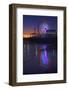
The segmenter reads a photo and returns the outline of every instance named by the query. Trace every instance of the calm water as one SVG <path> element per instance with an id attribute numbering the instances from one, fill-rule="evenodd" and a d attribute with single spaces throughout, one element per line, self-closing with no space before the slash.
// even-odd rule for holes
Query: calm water
<path id="1" fill-rule="evenodd" d="M 23 74 L 27 75 L 28 74 L 38 74 L 53 73 L 57 73 L 57 51 L 55 50 L 57 50 L 55 46 L 56 45 L 48 44 L 33 44 L 25 43 L 27 44 L 24 43 L 23 49 L 24 47 L 23 54 L 24 54 L 23 57 Z"/>

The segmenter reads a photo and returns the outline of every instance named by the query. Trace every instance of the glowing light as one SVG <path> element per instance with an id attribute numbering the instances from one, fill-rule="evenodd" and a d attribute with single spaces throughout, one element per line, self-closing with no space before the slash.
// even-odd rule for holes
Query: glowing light
<path id="1" fill-rule="evenodd" d="M 49 28 L 48 24 L 44 22 L 44 24 L 43 22 L 40 26 L 40 33 L 46 33 L 46 32 Z"/>
<path id="2" fill-rule="evenodd" d="M 28 38 L 36 36 L 36 35 L 38 35 L 33 32 L 24 32 L 23 34 L 23 38 Z"/>
<path id="3" fill-rule="evenodd" d="M 41 58 L 42 64 L 48 64 L 48 61 L 47 52 L 45 51 L 41 53 Z"/>
<path id="4" fill-rule="evenodd" d="M 25 38 L 30 38 L 32 36 L 28 35 L 26 35 L 26 34 L 22 36 Z"/>
<path id="5" fill-rule="evenodd" d="M 32 37 L 31 32 L 26 32 L 23 34 L 23 38 L 28 38 Z"/>
<path id="6" fill-rule="evenodd" d="M 45 50 L 40 50 L 40 54 L 39 55 L 40 59 L 40 63 L 43 64 L 48 64 L 48 60 L 47 51 Z"/>

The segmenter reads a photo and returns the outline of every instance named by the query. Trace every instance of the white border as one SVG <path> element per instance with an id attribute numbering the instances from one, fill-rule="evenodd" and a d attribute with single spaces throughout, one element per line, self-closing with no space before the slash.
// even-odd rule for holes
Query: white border
<path id="1" fill-rule="evenodd" d="M 63 11 L 61 10 L 62 11 L 58 10 L 49 10 L 45 9 L 47 10 L 37 9 L 22 8 L 18 8 L 17 11 L 17 68 L 16 66 L 17 70 L 17 74 L 16 79 L 17 77 L 17 82 L 27 82 L 40 81 L 44 81 L 59 80 L 63 80 L 63 71 L 64 73 L 63 68 L 63 57 L 64 59 L 63 54 L 63 27 L 64 29 L 63 25 L 63 21 L 64 23 L 63 18 Z M 21 15 L 35 15 L 50 16 L 57 16 L 58 18 L 58 58 L 57 56 L 58 60 L 57 58 L 58 62 L 58 73 L 54 74 L 39 74 L 33 75 L 35 74 L 31 75 L 23 75 L 22 73 L 23 65 L 22 67 L 23 63 L 23 38 L 22 40 L 23 36 L 22 37 L 23 29 L 23 25 L 22 27 L 23 23 L 23 16 Z"/>

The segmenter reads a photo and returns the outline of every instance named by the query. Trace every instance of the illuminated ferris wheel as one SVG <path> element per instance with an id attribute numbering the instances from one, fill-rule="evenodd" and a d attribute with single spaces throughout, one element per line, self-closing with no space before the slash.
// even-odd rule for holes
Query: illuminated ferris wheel
<path id="1" fill-rule="evenodd" d="M 48 24 L 45 22 L 41 24 L 40 23 L 39 30 L 40 34 L 42 34 L 43 33 L 44 35 L 49 28 Z"/>

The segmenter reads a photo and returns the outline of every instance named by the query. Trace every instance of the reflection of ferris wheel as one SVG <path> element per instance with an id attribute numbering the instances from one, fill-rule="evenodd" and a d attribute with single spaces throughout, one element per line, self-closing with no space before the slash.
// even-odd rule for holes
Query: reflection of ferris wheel
<path id="1" fill-rule="evenodd" d="M 44 22 L 45 23 L 40 24 L 39 28 L 39 32 L 42 33 L 46 33 L 46 32 L 49 28 L 48 24 Z"/>

